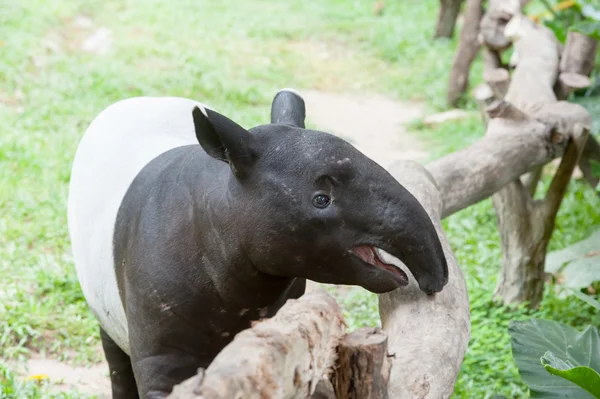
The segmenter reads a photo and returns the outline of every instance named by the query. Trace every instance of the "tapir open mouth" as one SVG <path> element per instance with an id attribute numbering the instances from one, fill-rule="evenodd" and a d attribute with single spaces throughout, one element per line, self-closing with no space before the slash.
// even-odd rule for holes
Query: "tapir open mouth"
<path id="1" fill-rule="evenodd" d="M 374 246 L 366 245 L 362 245 L 355 247 L 351 250 L 352 254 L 353 254 L 363 261 L 373 266 L 387 271 L 393 274 L 397 277 L 402 281 L 402 285 L 407 285 L 409 281 L 407 276 L 405 272 L 397 266 L 392 264 L 385 263 L 381 258 L 379 254 L 380 249 Z"/>

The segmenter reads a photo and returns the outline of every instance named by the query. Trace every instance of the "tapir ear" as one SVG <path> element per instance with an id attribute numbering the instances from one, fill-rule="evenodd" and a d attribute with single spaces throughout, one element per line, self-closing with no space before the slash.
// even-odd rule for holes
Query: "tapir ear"
<path id="1" fill-rule="evenodd" d="M 208 155 L 216 159 L 226 162 L 230 164 L 235 174 L 240 175 L 251 166 L 255 158 L 255 154 L 251 146 L 251 141 L 252 137 L 248 131 L 230 119 L 216 112 L 209 109 L 194 106 L 192 113 L 196 136 L 199 143 Z"/>
<path id="2" fill-rule="evenodd" d="M 290 125 L 301 128 L 305 128 L 305 102 L 298 92 L 292 89 L 282 89 L 274 97 L 271 108 L 271 123 L 273 124 L 277 123 Z"/>

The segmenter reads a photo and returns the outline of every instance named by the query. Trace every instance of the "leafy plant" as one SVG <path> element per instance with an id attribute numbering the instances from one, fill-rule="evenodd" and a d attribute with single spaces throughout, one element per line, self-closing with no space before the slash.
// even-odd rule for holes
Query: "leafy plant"
<path id="1" fill-rule="evenodd" d="M 553 18 L 544 22 L 555 34 L 560 41 L 564 43 L 568 30 L 576 31 L 596 39 L 600 41 L 600 8 L 597 3 L 593 4 L 591 0 L 577 0 L 570 2 L 563 1 L 553 7 L 547 0 L 542 2 L 550 12 Z M 557 14 L 557 10 L 561 10 Z"/>
<path id="2" fill-rule="evenodd" d="M 508 331 L 511 337 L 512 353 L 522 379 L 530 388 L 531 397 L 548 399 L 569 398 L 594 398 L 590 392 L 598 392 L 600 387 L 593 378 L 596 370 L 600 370 L 600 337 L 597 329 L 593 326 L 588 326 L 581 332 L 570 326 L 555 321 L 539 319 L 532 319 L 524 321 L 511 321 Z"/>
<path id="3" fill-rule="evenodd" d="M 600 229 L 587 238 L 561 250 L 552 252 L 547 255 L 545 268 L 546 272 L 551 273 L 558 277 L 561 284 L 567 287 L 576 288 L 582 288 L 587 287 L 592 283 L 600 280 L 600 270 L 597 266 L 600 262 Z"/>
<path id="4" fill-rule="evenodd" d="M 600 398 L 600 375 L 592 368 L 584 366 L 575 366 L 568 360 L 563 360 L 555 356 L 553 352 L 549 351 L 542 356 L 541 361 L 545 369 L 552 374 L 563 378 L 577 385 L 593 395 L 597 398 Z"/>

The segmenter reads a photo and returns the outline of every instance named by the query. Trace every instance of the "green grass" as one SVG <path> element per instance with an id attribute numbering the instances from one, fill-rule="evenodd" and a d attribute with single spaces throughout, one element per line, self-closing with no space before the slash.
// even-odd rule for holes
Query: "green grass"
<path id="1" fill-rule="evenodd" d="M 0 213 L 0 280 L 0 359 L 17 362 L 38 351 L 79 363 L 99 360 L 97 325 L 84 303 L 73 267 L 66 227 L 66 199 L 71 161 L 79 139 L 90 120 L 107 105 L 122 98 L 141 95 L 168 95 L 192 97 L 211 104 L 245 126 L 267 122 L 271 96 L 282 87 L 314 88 L 331 91 L 374 91 L 405 100 L 423 100 L 432 109 L 444 108 L 446 80 L 456 42 L 452 40 L 431 41 L 439 1 L 433 0 L 418 2 L 387 2 L 383 17 L 374 17 L 371 2 L 309 0 L 305 1 L 243 0 L 234 3 L 210 1 L 58 0 L 25 0 L 0 5 Z M 472 309 L 472 338 L 454 396 L 486 398 L 501 393 L 509 397 L 523 397 L 527 389 L 520 383 L 512 360 L 506 326 L 511 317 L 543 316 L 576 325 L 599 321 L 584 303 L 560 299 L 549 286 L 539 312 L 511 311 L 493 303 L 491 297 L 500 265 L 500 248 L 492 204 L 488 199 L 445 220 L 444 225 L 467 279 Z M 559 248 L 582 238 L 600 223 L 600 203 L 592 191 L 583 183 L 572 181 L 559 216 L 550 248 Z M 478 139 L 484 133 L 480 120 L 474 118 L 430 129 L 414 124 L 415 133 L 431 146 L 432 158 L 461 148 Z M 375 296 L 354 288 L 342 303 L 350 329 L 378 322 Z M 77 47 L 91 31 L 72 25 L 75 15 L 88 15 L 97 26 L 107 26 L 114 34 L 114 48 L 106 55 L 87 54 Z M 0 398 L 82 397 L 75 392 L 53 397 L 47 386 L 22 381 L 0 364 Z M 481 79 L 481 65 L 477 61 L 472 72 L 475 82 Z"/>

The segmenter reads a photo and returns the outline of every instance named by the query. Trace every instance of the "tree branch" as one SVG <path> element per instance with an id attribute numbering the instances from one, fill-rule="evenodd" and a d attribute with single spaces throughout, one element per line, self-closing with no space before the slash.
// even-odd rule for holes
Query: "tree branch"
<path id="1" fill-rule="evenodd" d="M 553 178 L 543 203 L 544 209 L 544 216 L 548 219 L 554 219 L 558 211 L 574 169 L 577 164 L 582 153 L 589 135 L 589 130 L 584 124 L 577 124 L 575 127 L 560 164 Z"/>
<path id="2" fill-rule="evenodd" d="M 389 167 L 390 173 L 414 195 L 427 211 L 438 233 L 448 264 L 449 277 L 447 285 L 441 292 L 430 296 L 423 293 L 409 272 L 409 285 L 387 294 L 379 295 L 379 308 L 383 329 L 388 334 L 388 349 L 392 361 L 392 365 L 388 391 L 389 398 L 447 398 L 451 396 L 469 340 L 470 332 L 469 304 L 465 280 L 439 221 L 442 208 L 442 200 L 430 174 L 416 162 L 400 161 Z M 400 265 L 403 269 L 408 270 L 398 260 L 384 259 Z"/>
<path id="3" fill-rule="evenodd" d="M 530 118 L 527 115 L 507 101 L 501 100 L 496 100 L 485 109 L 491 119 L 501 118 L 513 121 L 526 121 Z"/>
<path id="4" fill-rule="evenodd" d="M 497 69 L 489 70 L 484 72 L 483 77 L 484 81 L 490 86 L 494 94 L 497 99 L 503 99 L 507 93 L 510 82 L 510 76 L 508 70 L 501 68 L 495 68 Z"/>

